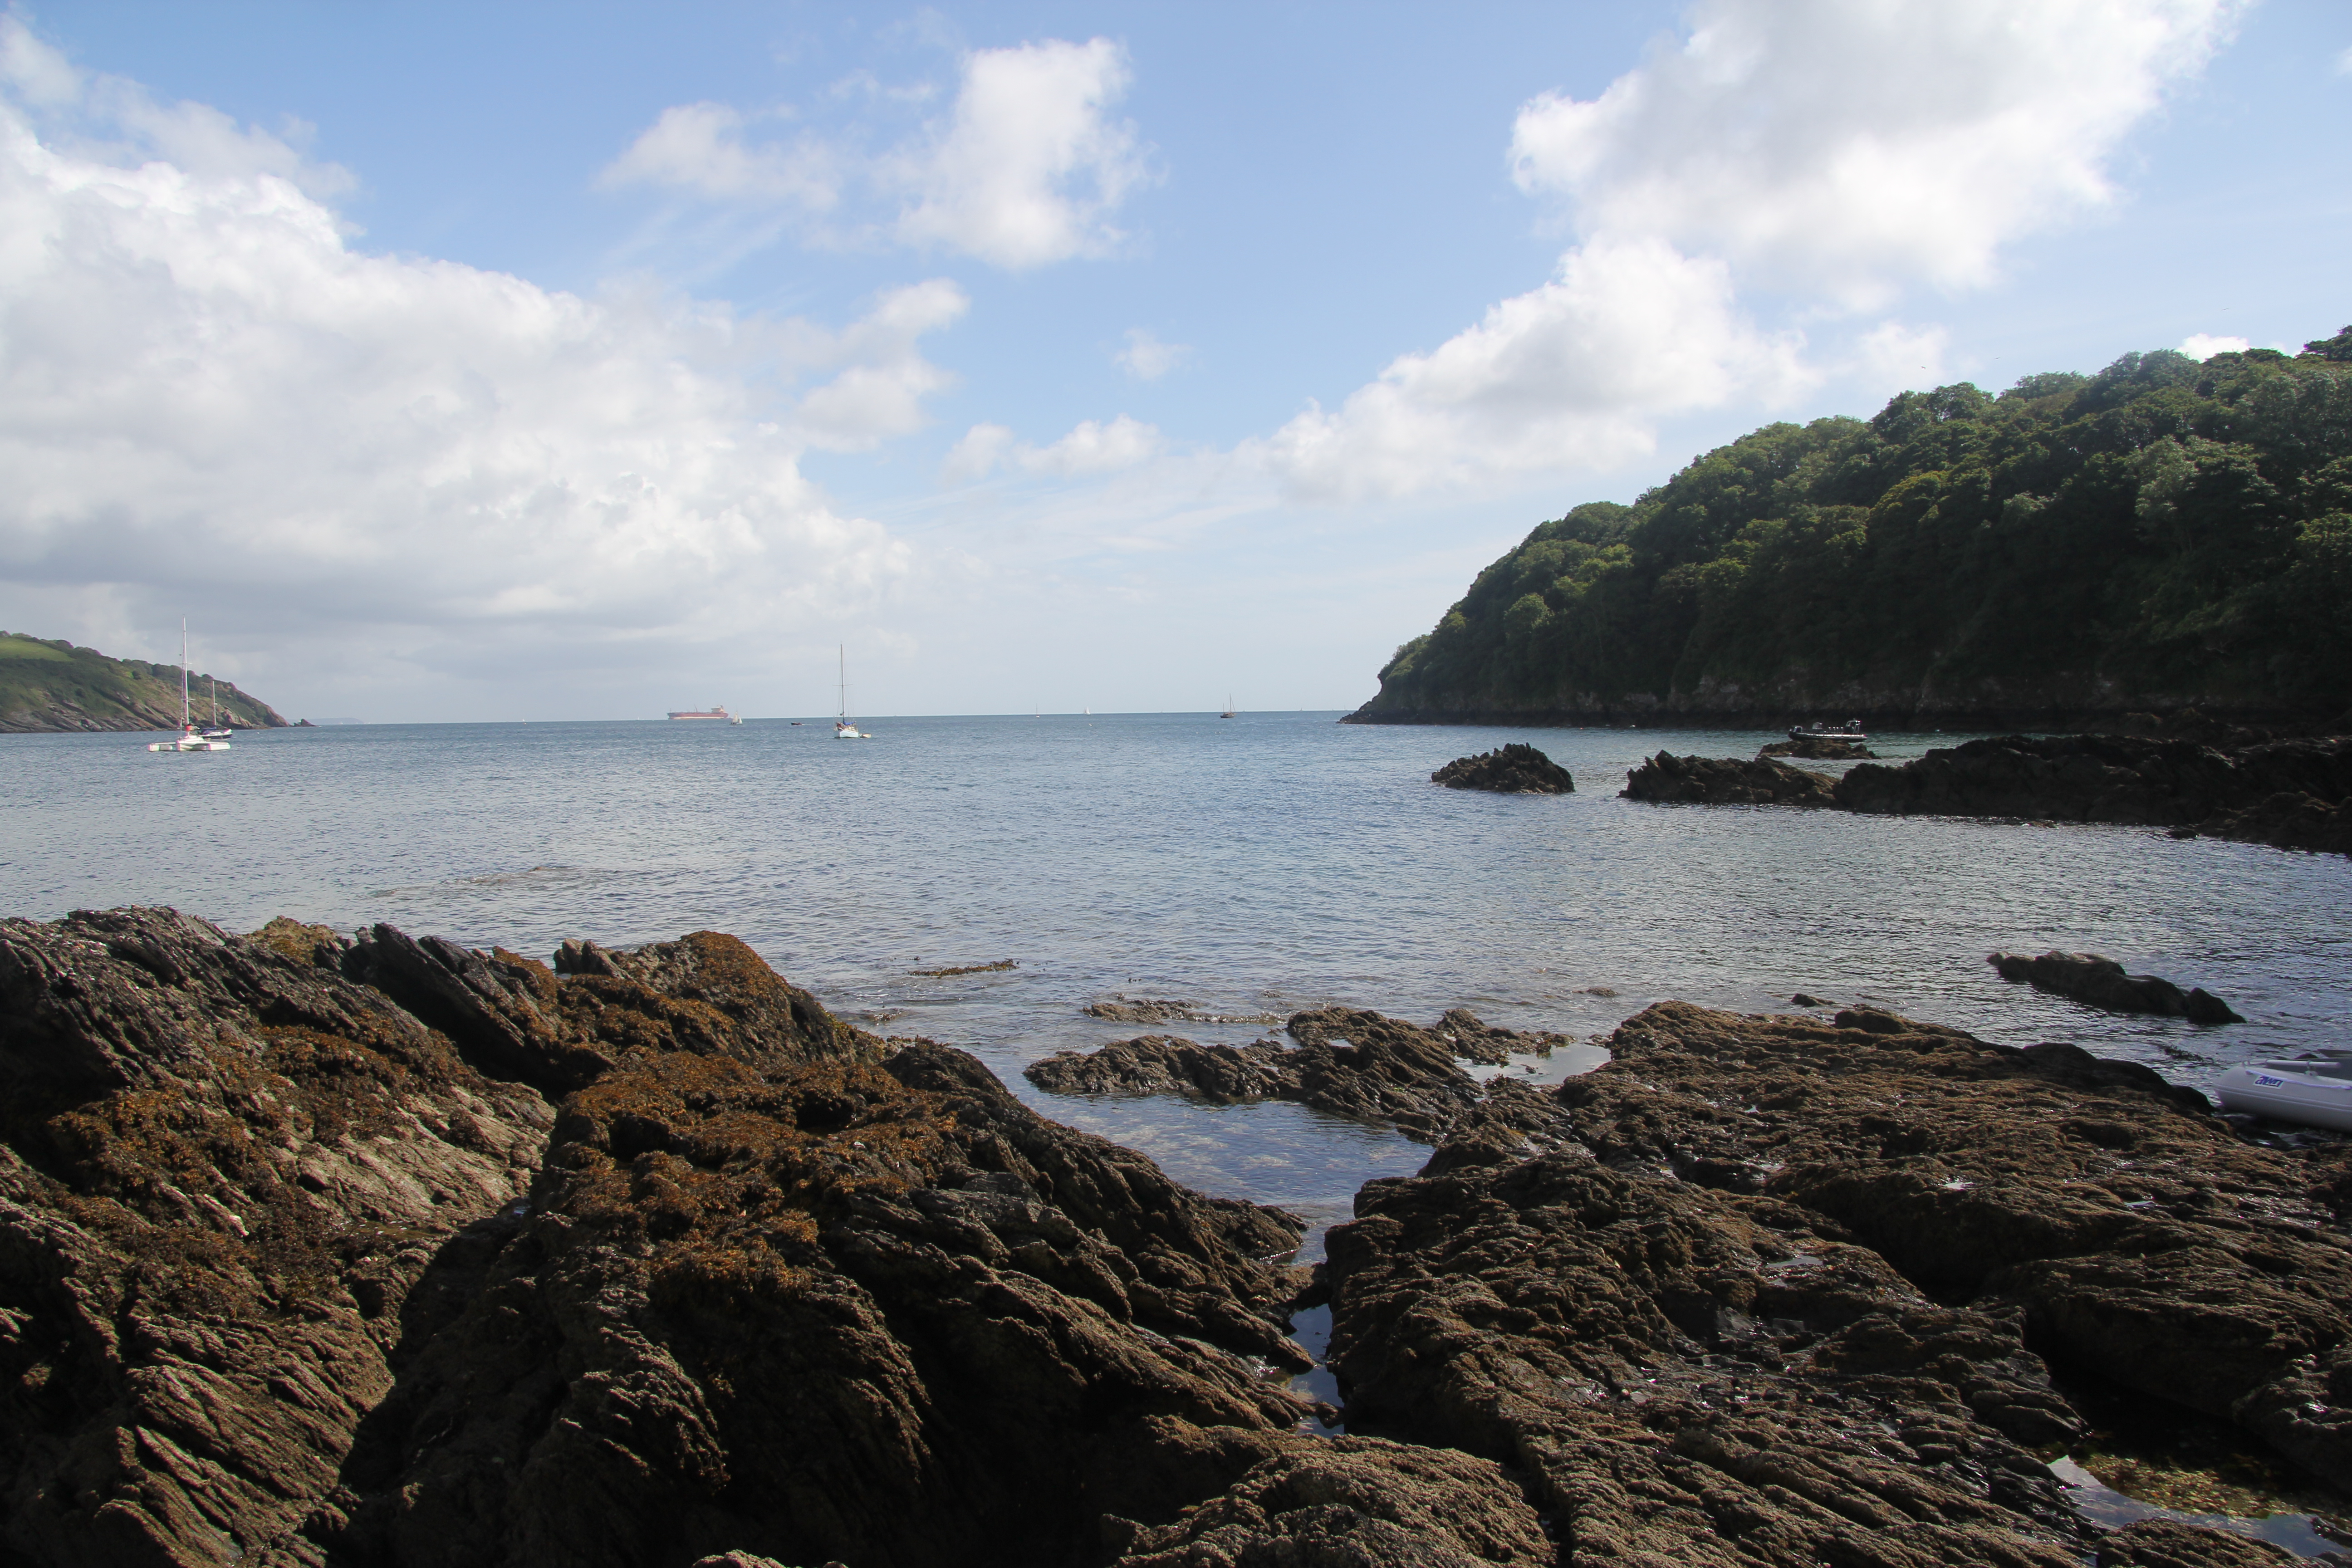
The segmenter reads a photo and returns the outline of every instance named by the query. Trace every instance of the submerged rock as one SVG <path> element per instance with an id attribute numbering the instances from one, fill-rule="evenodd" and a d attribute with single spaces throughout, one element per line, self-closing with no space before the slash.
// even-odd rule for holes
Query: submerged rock
<path id="1" fill-rule="evenodd" d="M 1081 1009 L 1086 1015 L 1107 1021 L 1142 1024 L 1182 1022 L 1270 1024 L 1283 1021 L 1277 1014 L 1223 1015 L 1207 1012 L 1189 1001 L 1168 999 L 1132 999 L 1122 996 L 1089 1004 Z"/>
<path id="2" fill-rule="evenodd" d="M 1757 759 L 1681 757 L 1662 751 L 1628 774 L 1627 787 L 1620 794 L 1625 798 L 1663 803 L 1768 804 L 1816 807 L 1832 805 L 1832 781 L 1826 776 L 1766 757 Z"/>
<path id="3" fill-rule="evenodd" d="M 1329 1234 L 1332 1351 L 1351 1429 L 1460 1448 L 1520 1466 L 1569 1562 L 2068 1563 L 2114 1540 L 2116 1562 L 2221 1564 L 2265 1560 L 2235 1540 L 2186 1525 L 2105 1539 L 2078 1516 L 2034 1450 L 2066 1444 L 2083 1426 L 2049 1366 L 2238 1422 L 2327 1483 L 2341 1483 L 2348 1408 L 2331 1361 L 2352 1336 L 2352 1238 L 2324 1168 L 2246 1145 L 2157 1073 L 2063 1047 L 2002 1047 L 1885 1013 L 1847 1012 L 1836 1027 L 1797 1017 L 1746 1017 L 1670 1002 L 1634 1016 L 1612 1036 L 1611 1064 L 1559 1088 L 1573 1139 L 1537 1157 L 1441 1147 L 1421 1176 L 1368 1184 L 1352 1223 Z"/>
<path id="4" fill-rule="evenodd" d="M 2185 994 L 2171 982 L 2154 976 L 2127 974 L 2118 962 L 2097 954 L 2067 952 L 2053 950 L 2035 957 L 2002 952 L 1990 953 L 1987 960 L 2006 981 L 2029 983 L 2035 987 L 2110 1011 L 2180 1016 L 2205 1026 L 2245 1021 L 2218 997 L 2198 987 Z"/>
<path id="5" fill-rule="evenodd" d="M 1516 1055 L 1548 1055 L 1564 1037 L 1543 1032 L 1524 1033 L 1490 1026 L 1465 1009 L 1451 1010 L 1429 1030 L 1370 1012 L 1333 1006 L 1295 1014 L 1286 1026 L 1295 1047 L 1269 1039 L 1241 1047 L 1201 1043 L 1177 1037 L 1153 1036 L 1108 1045 L 1090 1052 L 1063 1051 L 1029 1065 L 1023 1075 L 1041 1088 L 1058 1093 L 1118 1094 L 1177 1093 L 1223 1105 L 1280 1099 L 1364 1121 L 1387 1123 L 1412 1136 L 1432 1142 L 1486 1098 L 1486 1090 L 1457 1064 L 1456 1058 L 1501 1066 Z"/>
<path id="6" fill-rule="evenodd" d="M 1501 793 L 1549 795 L 1574 793 L 1574 782 L 1570 771 L 1552 762 L 1545 752 L 1528 744 L 1513 742 L 1489 752 L 1455 759 L 1432 773 L 1432 781 L 1450 788 L 1480 790 Z"/>

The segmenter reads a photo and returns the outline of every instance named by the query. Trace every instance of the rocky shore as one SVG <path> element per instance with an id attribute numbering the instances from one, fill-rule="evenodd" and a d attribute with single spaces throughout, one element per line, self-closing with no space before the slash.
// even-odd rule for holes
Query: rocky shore
<path id="1" fill-rule="evenodd" d="M 2352 853 L 2352 736 L 2281 740 L 2221 748 L 2189 740 L 2100 734 L 2039 738 L 2004 736 L 1937 750 L 1899 766 L 1859 763 L 1836 783 L 1836 804 L 1847 810 L 1876 814 L 1991 816 L 2168 826 L 2184 837 L 2201 834 L 2314 850 Z"/>
<path id="2" fill-rule="evenodd" d="M 2315 1486 L 2352 1474 L 2352 1162 L 2340 1143 L 2273 1150 L 2238 1140 L 2193 1091 L 2062 1045 L 2016 1050 L 1883 1013 L 1754 1018 L 1664 1003 L 1619 1028 L 1609 1066 L 1549 1091 L 1465 1072 L 1546 1044 L 1454 1012 L 1430 1028 L 1339 1007 L 1294 1016 L 1287 1046 L 1203 1047 L 1159 1036 L 1063 1061 L 1056 1088 L 1297 1098 L 1415 1129 L 1435 1147 L 1419 1176 L 1369 1184 L 1314 1273 L 1286 1266 L 1303 1227 L 1282 1212 L 1190 1193 L 1141 1156 L 1029 1111 L 965 1052 L 851 1028 L 732 939 L 707 931 L 625 953 L 567 942 L 554 964 L 376 927 L 354 939 L 283 921 L 242 938 L 162 910 L 0 922 L 0 1551 L 24 1563 L 1058 1565 L 1165 1568 L 1522 1564 L 2233 1564 L 2292 1561 L 2273 1547 L 2175 1522 L 2096 1530 L 2043 1462 L 2082 1436 L 2078 1388 L 2116 1389 L 2223 1428 Z M 1295 1310 L 1328 1301 L 1349 1435 L 1319 1436 L 1283 1378 L 1307 1362 L 1287 1331 Z"/>
<path id="3" fill-rule="evenodd" d="M 2166 826 L 2178 837 L 2206 836 L 2315 851 L 2352 853 L 2352 736 L 2276 740 L 2219 747 L 2190 740 L 2099 734 L 2040 738 L 2010 736 L 1973 741 L 1897 764 L 1861 762 L 1835 779 L 1762 755 L 1753 760 L 1657 754 L 1628 775 L 1625 797 L 1664 803 L 1749 804 L 1829 806 L 1863 814 L 1992 816 Z"/>

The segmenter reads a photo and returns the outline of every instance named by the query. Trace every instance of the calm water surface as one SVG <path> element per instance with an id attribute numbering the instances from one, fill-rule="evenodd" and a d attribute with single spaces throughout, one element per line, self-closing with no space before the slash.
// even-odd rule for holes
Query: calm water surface
<path id="1" fill-rule="evenodd" d="M 2270 1048 L 2352 1044 L 2352 861 L 2114 827 L 1865 817 L 1764 807 L 1656 807 L 1617 799 L 1626 770 L 1653 751 L 1749 756 L 1769 737 L 1747 731 L 1344 727 L 1314 713 L 888 720 L 869 742 L 836 742 L 822 721 L 373 726 L 242 734 L 229 754 L 150 756 L 131 735 L 0 736 L 0 912 L 50 918 L 79 907 L 164 902 L 241 931 L 282 913 L 348 929 L 373 921 L 545 955 L 567 935 L 625 945 L 708 927 L 734 932 L 838 1011 L 891 1033 L 921 1033 L 974 1049 L 1033 1105 L 1145 1150 L 1193 1185 L 1336 1215 L 1365 1178 L 1412 1170 L 1426 1152 L 1399 1138 L 1285 1105 L 1213 1109 L 1164 1100 L 1055 1100 L 1018 1078 L 1029 1059 L 1139 1032 L 1083 1016 L 1084 1004 L 1115 994 L 1184 998 L 1222 1013 L 1279 1014 L 1334 1000 L 1424 1020 L 1461 1005 L 1495 1022 L 1590 1036 L 1667 996 L 1751 1011 L 1783 1006 L 1792 991 L 1878 1005 L 2011 1043 L 2065 1038 L 2199 1083 L 2222 1064 Z M 2228 998 L 2250 1023 L 2221 1029 L 2103 1015 L 1999 980 L 1982 961 L 1992 949 L 2092 949 Z M 1572 797 L 1503 798 L 1431 786 L 1439 763 L 1515 739 L 1533 742 L 1576 773 Z M 1009 959 L 1015 970 L 934 979 L 908 972 Z M 1961 738 L 1917 735 L 1873 742 L 1895 758 Z M 1247 1026 L 1182 1026 L 1195 1038 L 1251 1039 Z M 1564 1053 L 1541 1077 L 1591 1067 L 1600 1052 Z"/>

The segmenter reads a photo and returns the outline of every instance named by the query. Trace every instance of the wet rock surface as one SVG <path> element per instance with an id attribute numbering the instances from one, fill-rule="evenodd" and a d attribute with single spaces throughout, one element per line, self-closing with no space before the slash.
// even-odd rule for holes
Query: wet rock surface
<path id="1" fill-rule="evenodd" d="M 2036 956 L 2001 952 L 1990 954 L 1987 960 L 2005 980 L 2028 983 L 2036 987 L 2111 1011 L 2179 1016 L 2204 1025 L 2244 1022 L 2225 1002 L 2199 987 L 2184 993 L 2174 983 L 2154 976 L 2127 974 L 2119 962 L 2096 954 L 2065 952 L 2053 950 Z"/>
<path id="2" fill-rule="evenodd" d="M 1661 803 L 1766 804 L 1820 808 L 1831 805 L 1832 781 L 1823 774 L 1797 768 L 1767 756 L 1756 759 L 1680 757 L 1663 751 L 1629 773 L 1623 798 Z"/>
<path id="3" fill-rule="evenodd" d="M 1266 1039 L 1246 1046 L 1203 1044 L 1178 1037 L 1149 1036 L 1086 1051 L 1063 1051 L 1029 1065 L 1023 1076 L 1051 1092 L 1089 1094 L 1179 1094 L 1222 1105 L 1276 1099 L 1307 1104 L 1333 1114 L 1390 1124 L 1412 1136 L 1432 1142 L 1486 1100 L 1486 1089 L 1457 1063 L 1457 1058 L 1486 1065 L 1504 1065 L 1515 1056 L 1548 1056 L 1565 1038 L 1549 1033 L 1513 1031 L 1488 1026 L 1466 1010 L 1454 1009 L 1428 1029 L 1371 1012 L 1334 1006 L 1296 1014 L 1286 1026 L 1295 1046 Z"/>
<path id="4" fill-rule="evenodd" d="M 2065 1563 L 2103 1550 L 2116 1563 L 2231 1563 L 2274 1560 L 2258 1544 L 2175 1523 L 2102 1537 L 2074 1512 L 2042 1458 L 2083 1430 L 2051 1368 L 2237 1422 L 2330 1485 L 2347 1475 L 2337 1361 L 2351 1331 L 2352 1245 L 2337 1169 L 2248 1145 L 2152 1071 L 2054 1045 L 2015 1050 L 1885 1013 L 1849 1009 L 1835 1026 L 1662 1004 L 1620 1027 L 1609 1066 L 1559 1087 L 1572 1137 L 1543 1154 L 1446 1142 L 1419 1177 L 1369 1184 L 1354 1222 L 1329 1234 L 1332 1350 L 1351 1430 L 1478 1453 L 1518 1470 L 1571 1563 Z"/>
<path id="5" fill-rule="evenodd" d="M 1191 1194 L 1141 1156 L 1035 1117 L 969 1055 L 924 1042 L 883 1042 L 841 1025 L 736 941 L 709 932 L 626 953 L 567 943 L 564 976 L 533 961 L 377 928 L 355 941 L 285 921 L 242 939 L 165 910 L 110 910 L 0 928 L 0 1555 L 31 1563 L 680 1563 L 719 1554 L 804 1563 L 1101 1562 L 1105 1512 L 1160 1527 L 1277 1453 L 1308 1410 L 1268 1375 L 1305 1363 L 1285 1333 L 1298 1223 L 1276 1212 Z"/>
<path id="6" fill-rule="evenodd" d="M 1874 759 L 1878 755 L 1861 742 L 1830 736 L 1811 734 L 1765 745 L 1759 752 L 1759 758 L 1791 757 L 1806 760 L 1833 760 Z"/>
<path id="7" fill-rule="evenodd" d="M 2270 1549 L 2171 1521 L 2096 1532 L 2040 1460 L 2084 1428 L 2066 1390 L 2091 1377 L 2235 1426 L 2324 1482 L 2352 1472 L 2352 1144 L 2257 1147 L 2150 1070 L 2053 1044 L 2018 1050 L 1868 1008 L 1825 1022 L 1657 1005 L 1617 1031 L 1611 1066 L 1548 1092 L 1463 1071 L 1552 1044 L 1452 1012 L 1430 1028 L 1337 1006 L 1294 1016 L 1276 1087 L 1418 1131 L 1437 1144 L 1419 1176 L 1368 1184 L 1317 1276 L 1283 1267 L 1301 1227 L 1282 1213 L 1190 1193 L 1141 1156 L 1036 1116 L 965 1052 L 852 1030 L 730 938 L 706 932 L 627 952 L 566 942 L 557 968 L 378 926 L 356 938 L 283 921 L 244 939 L 162 910 L 0 923 L 0 1555 L 35 1564 L 913 1564 L 1165 1568 L 1605 1563 L 2256 1563 Z M 1282 1376 L 1304 1364 L 1287 1314 L 1328 1300 L 1349 1435 L 1311 1436 Z M 1069 1060 L 1117 1088 L 1150 1070 L 1184 1093 L 1223 1082 L 1165 1039 Z"/>
<path id="8" fill-rule="evenodd" d="M 2352 736 L 2281 740 L 2218 748 L 2191 739 L 2158 739 L 2123 735 L 2005 736 L 1936 750 L 1899 766 L 1859 764 L 1837 783 L 1836 802 L 1845 809 L 1866 813 L 1987 816 L 2172 826 L 2193 833 L 2318 850 L 2352 851 Z"/>
<path id="9" fill-rule="evenodd" d="M 1550 795 L 1574 793 L 1574 781 L 1569 770 L 1554 763 L 1544 752 L 1528 743 L 1513 742 L 1489 752 L 1455 759 L 1433 773 L 1432 781 L 1448 788 L 1516 794 Z"/>

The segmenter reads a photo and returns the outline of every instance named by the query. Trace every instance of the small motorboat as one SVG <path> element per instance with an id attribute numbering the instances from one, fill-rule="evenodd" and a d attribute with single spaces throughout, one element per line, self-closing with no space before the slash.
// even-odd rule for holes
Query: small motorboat
<path id="1" fill-rule="evenodd" d="M 1852 720 L 1840 728 L 1819 723 L 1808 726 L 1792 726 L 1787 733 L 1791 741 L 1812 739 L 1835 740 L 1856 743 L 1866 742 L 1868 737 L 1860 720 Z"/>
<path id="2" fill-rule="evenodd" d="M 2352 1050 L 2326 1050 L 2308 1053 L 2295 1059 L 2256 1062 L 2231 1068 L 2216 1088 L 2223 1109 L 2304 1125 L 2352 1132 Z"/>

